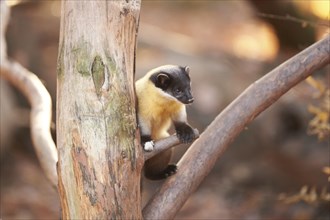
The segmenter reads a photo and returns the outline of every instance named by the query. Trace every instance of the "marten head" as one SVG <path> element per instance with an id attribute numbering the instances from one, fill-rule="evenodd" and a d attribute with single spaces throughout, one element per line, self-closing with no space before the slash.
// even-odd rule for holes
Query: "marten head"
<path id="1" fill-rule="evenodd" d="M 187 66 L 183 67 L 175 65 L 164 65 L 166 66 L 161 66 L 153 70 L 151 75 L 149 79 L 156 87 L 160 89 L 167 95 L 174 98 L 184 104 L 191 104 L 194 100 L 191 90 L 191 81 L 189 75 L 189 67 Z"/>

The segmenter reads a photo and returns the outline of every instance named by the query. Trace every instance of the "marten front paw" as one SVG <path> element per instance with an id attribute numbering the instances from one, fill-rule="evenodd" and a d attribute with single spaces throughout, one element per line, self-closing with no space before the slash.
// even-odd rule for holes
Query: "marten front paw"
<path id="1" fill-rule="evenodd" d="M 154 142 L 152 141 L 147 141 L 149 142 L 145 142 L 143 148 L 144 146 L 144 150 L 148 152 L 152 151 L 154 148 Z"/>
<path id="2" fill-rule="evenodd" d="M 182 124 L 176 124 L 176 134 L 181 143 L 185 143 L 185 144 L 193 142 L 195 135 L 193 129 L 188 125 L 184 123 L 180 123 Z"/>

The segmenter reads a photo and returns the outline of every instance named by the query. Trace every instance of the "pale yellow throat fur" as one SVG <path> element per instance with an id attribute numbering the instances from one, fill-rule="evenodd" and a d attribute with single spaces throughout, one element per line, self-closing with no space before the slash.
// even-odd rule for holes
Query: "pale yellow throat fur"
<path id="1" fill-rule="evenodd" d="M 157 140 L 169 136 L 167 131 L 171 124 L 171 119 L 176 118 L 180 116 L 181 112 L 185 112 L 185 105 L 180 102 L 173 97 L 167 94 L 157 87 L 150 81 L 148 79 L 142 78 L 136 82 L 136 90 L 139 102 L 138 104 L 140 111 L 139 110 L 140 123 L 139 121 L 140 126 L 147 126 L 152 129 L 150 130 L 152 140 Z M 150 124 L 143 124 L 148 123 Z"/>

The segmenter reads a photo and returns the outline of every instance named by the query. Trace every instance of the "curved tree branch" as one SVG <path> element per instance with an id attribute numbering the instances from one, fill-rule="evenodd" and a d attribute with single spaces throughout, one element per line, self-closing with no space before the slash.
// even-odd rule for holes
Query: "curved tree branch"
<path id="1" fill-rule="evenodd" d="M 194 192 L 205 177 L 210 171 L 219 157 L 222 155 L 228 146 L 233 140 L 244 128 L 248 124 L 263 111 L 271 105 L 290 89 L 310 75 L 316 70 L 328 64 L 330 60 L 330 34 L 326 38 L 316 43 L 287 61 L 251 85 L 237 98 L 226 108 L 216 118 L 201 135 L 199 139 L 189 148 L 179 163 L 179 168 L 177 174 L 169 177 L 143 210 L 143 215 L 145 219 L 173 219 L 175 215 L 180 209 L 188 198 L 190 194 Z"/>
<path id="2" fill-rule="evenodd" d="M 36 75 L 26 69 L 17 62 L 8 60 L 6 50 L 6 46 L 5 35 L 4 37 L 6 27 L 2 26 L 1 29 L 1 62 L 0 66 L 1 72 L 0 76 L 3 77 L 9 81 L 21 91 L 28 99 L 31 106 L 31 133 L 33 144 L 42 167 L 47 177 L 51 182 L 53 186 L 57 187 L 57 177 L 56 164 L 58 159 L 56 146 L 51 136 L 50 130 L 51 120 L 51 98 L 48 92 L 42 83 Z M 6 1 L 1 1 L 1 25 L 7 25 L 9 18 L 9 9 L 5 2 Z"/>
<path id="3" fill-rule="evenodd" d="M 172 135 L 168 137 L 157 141 L 154 144 L 154 149 L 151 151 L 150 152 L 144 151 L 144 160 L 147 160 L 156 155 L 167 149 L 171 148 L 180 144 L 181 144 L 179 140 L 176 135 Z M 194 129 L 195 138 L 196 140 L 199 136 L 199 131 L 196 129 Z"/>

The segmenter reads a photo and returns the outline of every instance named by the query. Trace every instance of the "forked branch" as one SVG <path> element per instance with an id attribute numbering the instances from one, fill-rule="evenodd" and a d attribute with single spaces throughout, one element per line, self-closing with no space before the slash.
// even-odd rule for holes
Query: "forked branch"
<path id="1" fill-rule="evenodd" d="M 226 108 L 223 110 L 201 135 L 199 139 L 191 146 L 180 161 L 177 174 L 169 177 L 143 210 L 143 215 L 145 219 L 173 219 L 190 195 L 195 191 L 201 182 L 208 174 L 213 167 L 218 158 L 222 155 L 227 147 L 233 140 L 244 128 L 248 124 L 289 90 L 310 75 L 316 70 L 321 68 L 328 64 L 330 60 L 330 34 L 327 37 L 311 46 L 287 61 L 254 83 L 249 87 Z"/>

